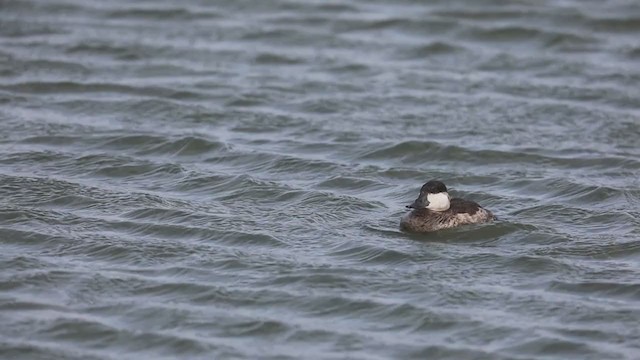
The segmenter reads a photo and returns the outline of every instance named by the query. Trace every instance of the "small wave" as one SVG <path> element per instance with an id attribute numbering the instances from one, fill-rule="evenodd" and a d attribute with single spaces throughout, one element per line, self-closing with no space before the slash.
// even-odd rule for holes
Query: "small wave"
<path id="1" fill-rule="evenodd" d="M 372 31 L 376 32 L 383 31 L 396 31 L 408 35 L 417 36 L 423 39 L 425 33 L 435 34 L 442 33 L 455 29 L 456 25 L 456 21 L 441 18 L 427 17 L 420 18 L 419 20 L 400 17 L 385 17 L 381 19 L 366 19 L 350 18 L 346 20 L 337 20 L 337 28 L 344 32 L 351 32 L 368 33 Z"/>
<path id="2" fill-rule="evenodd" d="M 585 295 L 600 297 L 606 297 L 622 299 L 634 300 L 636 301 L 640 299 L 640 283 L 601 282 L 582 282 L 578 283 L 561 281 L 552 281 L 549 285 L 549 289 L 552 291 L 560 291 L 573 294 L 578 293 Z"/>
<path id="3" fill-rule="evenodd" d="M 184 170 L 181 166 L 173 164 L 157 164 L 137 162 L 132 163 L 128 161 L 121 162 L 116 160 L 114 164 L 110 165 L 106 164 L 101 165 L 100 168 L 96 169 L 92 172 L 93 175 L 101 177 L 114 178 L 129 178 L 150 177 L 154 177 L 166 175 L 172 175 L 181 174 Z"/>
<path id="4" fill-rule="evenodd" d="M 470 163 L 495 164 L 522 163 L 541 165 L 553 165 L 559 167 L 582 169 L 589 167 L 601 167 L 604 163 L 608 167 L 628 168 L 626 167 L 640 168 L 640 162 L 629 158 L 619 157 L 568 158 L 538 154 L 527 151 L 513 150 L 509 151 L 489 150 L 476 150 L 460 146 L 448 145 L 430 141 L 418 141 L 413 140 L 389 144 L 370 146 L 356 157 L 360 160 L 401 160 L 406 164 L 420 164 L 426 161 L 434 162 L 441 161 Z"/>
<path id="5" fill-rule="evenodd" d="M 104 57 L 114 58 L 118 60 L 131 61 L 140 60 L 154 56 L 158 56 L 164 50 L 148 46 L 134 45 L 127 46 L 125 45 L 118 45 L 111 43 L 96 41 L 98 42 L 85 43 L 81 43 L 70 46 L 66 49 L 67 54 L 74 56 L 83 55 L 85 56 L 90 55 Z"/>
<path id="6" fill-rule="evenodd" d="M 43 82 L 39 81 L 37 82 L 22 82 L 9 85 L 0 85 L 0 89 L 4 89 L 13 92 L 33 94 L 39 95 L 54 94 L 58 95 L 62 93 L 85 95 L 88 93 L 110 93 L 118 96 L 123 94 L 136 95 L 143 97 L 155 96 L 167 98 L 186 98 L 190 97 L 197 98 L 200 96 L 198 93 L 159 87 L 138 87 L 113 83 L 87 83 L 68 81 L 57 81 Z M 146 107 L 148 111 L 151 106 L 157 110 L 158 102 L 166 108 L 170 102 L 166 100 L 156 102 L 140 101 L 130 106 L 133 108 Z"/>
<path id="7" fill-rule="evenodd" d="M 101 143 L 95 148 L 102 149 L 112 149 L 132 151 L 137 154 L 144 155 L 161 155 L 186 156 L 197 156 L 206 154 L 212 152 L 219 152 L 228 148 L 226 144 L 201 138 L 189 136 L 176 139 L 153 135 L 121 135 L 102 139 L 95 139 Z"/>
<path id="8" fill-rule="evenodd" d="M 520 26 L 505 26 L 503 27 L 495 27 L 489 28 L 477 27 L 468 30 L 467 36 L 472 39 L 479 41 L 512 42 L 526 42 L 536 38 L 546 33 L 546 32 L 535 28 Z"/>
<path id="9" fill-rule="evenodd" d="M 350 190 L 355 191 L 359 193 L 376 190 L 385 187 L 385 185 L 376 181 L 372 180 L 365 179 L 353 177 L 341 176 L 335 176 L 316 184 L 320 188 L 325 188 L 338 190 L 345 191 Z"/>
<path id="10" fill-rule="evenodd" d="M 181 7 L 171 8 L 158 8 L 154 7 L 146 8 L 138 7 L 140 8 L 128 8 L 110 11 L 105 14 L 105 18 L 118 19 L 134 19 L 139 20 L 141 19 L 157 21 L 168 21 L 172 20 L 177 21 L 192 21 L 205 19 L 210 20 L 214 20 L 222 17 L 216 12 L 208 11 L 203 8 L 200 8 L 195 11 Z"/>
<path id="11" fill-rule="evenodd" d="M 463 47 L 444 42 L 433 42 L 426 45 L 420 47 L 415 50 L 414 54 L 416 57 L 420 57 L 436 55 L 449 54 L 453 54 L 466 51 L 467 50 Z"/>
<path id="12" fill-rule="evenodd" d="M 375 264 L 384 264 L 388 265 L 393 264 L 406 264 L 413 263 L 414 261 L 413 257 L 409 254 L 397 251 L 377 247 L 368 245 L 353 246 L 344 244 L 340 248 L 332 249 L 329 253 L 330 256 L 334 256 L 340 258 L 344 258 L 359 262 Z"/>
<path id="13" fill-rule="evenodd" d="M 0 29 L 0 36 L 11 38 L 23 38 L 36 37 L 45 35 L 64 34 L 65 32 L 58 28 L 42 23 L 21 21 L 19 20 L 3 19 L 3 25 Z M 6 4 L 3 3 L 3 9 L 5 9 Z"/>
<path id="14" fill-rule="evenodd" d="M 284 56 L 279 54 L 271 53 L 261 53 L 256 56 L 254 60 L 256 64 L 273 65 L 292 65 L 301 64 L 305 62 L 300 59 Z"/>
<path id="15" fill-rule="evenodd" d="M 509 355 L 522 354 L 536 356 L 543 354 L 561 354 L 565 357 L 580 357 L 584 354 L 598 354 L 595 356 L 606 356 L 595 348 L 584 343 L 584 342 L 544 336 L 536 339 L 523 341 L 516 345 L 505 347 L 502 351 Z"/>
<path id="16" fill-rule="evenodd" d="M 612 18 L 595 18 L 588 21 L 589 26 L 597 30 L 603 31 L 611 33 L 624 33 L 637 34 L 640 30 L 640 17 L 635 17 L 633 15 L 629 16 L 624 16 Z"/>

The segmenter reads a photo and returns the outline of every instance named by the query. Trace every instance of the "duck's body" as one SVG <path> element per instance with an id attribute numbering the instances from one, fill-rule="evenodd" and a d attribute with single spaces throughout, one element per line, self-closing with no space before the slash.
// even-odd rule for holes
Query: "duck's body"
<path id="1" fill-rule="evenodd" d="M 400 225 L 402 230 L 414 232 L 429 232 L 443 229 L 456 227 L 461 225 L 482 223 L 491 221 L 496 218 L 492 213 L 475 202 L 468 200 L 457 198 L 450 198 L 445 185 L 438 181 L 430 181 L 422 187 L 419 197 L 413 204 L 407 207 L 415 209 L 402 217 Z"/>

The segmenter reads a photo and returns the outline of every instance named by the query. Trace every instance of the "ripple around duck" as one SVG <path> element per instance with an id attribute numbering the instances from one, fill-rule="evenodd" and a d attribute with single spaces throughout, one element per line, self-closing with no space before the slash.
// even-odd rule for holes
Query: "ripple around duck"
<path id="1" fill-rule="evenodd" d="M 407 233 L 406 235 L 410 238 L 417 241 L 427 243 L 472 243 L 488 245 L 498 240 L 501 233 L 509 234 L 517 232 L 518 226 L 505 226 L 498 223 L 471 225 L 460 228 L 446 229 L 442 231 L 427 233 Z M 399 225 L 399 218 L 397 224 Z"/>

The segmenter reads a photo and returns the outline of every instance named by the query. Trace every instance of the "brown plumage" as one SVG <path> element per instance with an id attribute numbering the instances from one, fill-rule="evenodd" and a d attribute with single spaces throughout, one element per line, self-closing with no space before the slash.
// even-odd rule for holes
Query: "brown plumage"
<path id="1" fill-rule="evenodd" d="M 449 198 L 445 185 L 438 181 L 431 181 L 424 185 L 418 198 L 410 207 L 415 209 L 402 217 L 400 227 L 402 230 L 414 232 L 428 232 L 470 224 L 489 222 L 495 219 L 495 216 L 488 210 L 473 201 L 456 198 L 450 199 L 448 209 L 443 211 L 435 211 L 428 208 L 430 205 L 428 197 L 435 194 L 446 194 L 445 201 Z"/>

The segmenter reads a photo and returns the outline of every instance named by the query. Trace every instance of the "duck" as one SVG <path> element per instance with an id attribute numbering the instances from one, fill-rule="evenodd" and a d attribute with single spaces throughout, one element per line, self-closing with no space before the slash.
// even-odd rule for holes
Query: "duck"
<path id="1" fill-rule="evenodd" d="M 405 206 L 412 210 L 404 215 L 401 219 L 400 226 L 401 230 L 412 232 L 421 233 L 437 231 L 443 229 L 452 228 L 468 224 L 477 224 L 490 222 L 497 219 L 492 212 L 484 208 L 474 201 L 457 198 L 451 198 L 444 183 L 437 180 L 430 180 L 422 186 L 418 197 L 411 205 Z"/>

